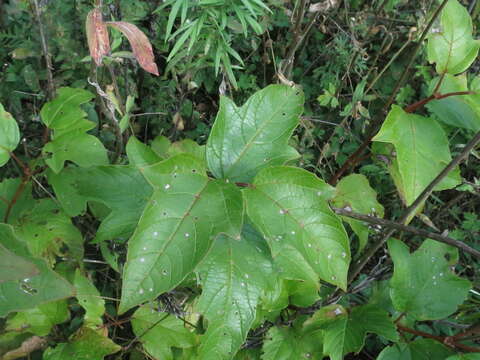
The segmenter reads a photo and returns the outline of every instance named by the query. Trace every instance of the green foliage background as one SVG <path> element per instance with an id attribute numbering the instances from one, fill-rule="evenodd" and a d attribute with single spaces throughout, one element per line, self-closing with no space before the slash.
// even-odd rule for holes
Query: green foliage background
<path id="1" fill-rule="evenodd" d="M 110 28 L 111 52 L 97 69 L 89 57 L 84 25 L 87 14 L 96 5 L 91 1 L 12 0 L 0 3 L 0 359 L 294 359 L 479 359 L 480 343 L 479 216 L 479 166 L 478 141 L 418 205 L 419 196 L 480 131 L 480 84 L 478 58 L 480 2 L 452 0 L 320 1 L 237 0 L 163 1 L 109 0 L 98 2 L 106 21 L 126 21 L 137 25 L 151 41 L 161 76 L 156 77 L 142 70 L 121 33 Z M 46 69 L 46 55 L 51 59 L 52 69 Z M 354 156 L 365 143 L 366 151 Z"/>

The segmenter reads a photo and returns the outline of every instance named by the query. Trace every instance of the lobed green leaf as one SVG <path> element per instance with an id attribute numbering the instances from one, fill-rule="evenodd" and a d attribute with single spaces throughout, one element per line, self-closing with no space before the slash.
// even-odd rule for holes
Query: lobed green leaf
<path id="1" fill-rule="evenodd" d="M 296 150 L 288 145 L 288 141 L 294 129 L 297 125 L 303 109 L 304 98 L 303 94 L 298 88 L 294 88 L 283 85 L 272 85 L 252 95 L 243 106 L 239 108 L 229 99 L 225 97 L 221 98 L 219 110 L 207 143 L 206 154 L 209 169 L 215 177 L 228 179 L 237 182 L 250 182 L 260 169 L 275 165 L 282 165 L 287 161 L 298 157 Z"/>
<path id="2" fill-rule="evenodd" d="M 318 278 L 345 289 L 347 281 L 347 272 L 350 260 L 350 252 L 348 238 L 340 220 L 332 211 L 326 202 L 331 196 L 332 188 L 313 174 L 298 168 L 277 166 L 265 169 L 259 172 L 255 178 L 252 186 L 244 191 L 247 207 L 248 216 L 267 241 L 270 247 L 275 262 L 285 277 L 318 283 Z"/>

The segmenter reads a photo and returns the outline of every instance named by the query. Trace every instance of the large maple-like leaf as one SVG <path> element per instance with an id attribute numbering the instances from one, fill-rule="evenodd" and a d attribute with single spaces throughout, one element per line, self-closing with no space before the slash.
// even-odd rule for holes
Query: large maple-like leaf
<path id="1" fill-rule="evenodd" d="M 180 154 L 144 170 L 144 173 L 154 186 L 155 190 L 140 219 L 135 232 L 129 242 L 127 261 L 125 265 L 120 313 L 147 300 L 152 300 L 162 293 L 170 290 L 179 284 L 204 258 L 218 234 L 225 233 L 235 238 L 239 237 L 243 218 L 243 204 L 241 192 L 232 184 L 209 179 L 204 172 L 195 165 L 195 158 L 186 154 Z"/>

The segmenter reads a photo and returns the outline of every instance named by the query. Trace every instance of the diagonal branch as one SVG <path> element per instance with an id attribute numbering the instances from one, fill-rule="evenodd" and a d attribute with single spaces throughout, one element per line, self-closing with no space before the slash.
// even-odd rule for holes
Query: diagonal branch
<path id="1" fill-rule="evenodd" d="M 406 225 L 396 222 L 380 218 L 373 216 L 356 213 L 343 208 L 332 207 L 332 209 L 336 214 L 377 225 L 379 226 L 410 233 L 427 238 L 433 239 L 438 241 L 458 248 L 480 259 L 480 251 L 474 249 L 462 242 L 446 236 L 444 236 L 438 233 L 432 232 Z"/>
<path id="2" fill-rule="evenodd" d="M 433 190 L 447 175 L 451 171 L 464 160 L 480 141 L 480 130 L 457 156 L 451 161 L 423 191 L 416 199 L 404 212 L 397 222 L 403 224 L 415 213 L 415 212 L 419 205 L 423 204 L 425 200 L 429 197 Z M 391 229 L 367 250 L 364 254 L 355 264 L 350 273 L 348 280 L 350 284 L 358 275 L 371 258 L 385 243 L 394 233 L 397 229 Z"/>

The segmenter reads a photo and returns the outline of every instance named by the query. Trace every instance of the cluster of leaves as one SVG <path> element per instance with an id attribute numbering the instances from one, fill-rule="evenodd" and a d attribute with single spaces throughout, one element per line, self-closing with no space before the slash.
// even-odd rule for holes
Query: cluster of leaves
<path id="1" fill-rule="evenodd" d="M 19 156 L 20 131 L 16 119 L 0 104 L 0 166 L 16 163 L 23 176 L 4 180 L 0 184 L 0 325 L 4 331 L 0 336 L 0 356 L 9 360 L 41 350 L 33 355 L 46 360 L 122 358 L 189 359 L 340 359 L 368 348 L 381 359 L 479 359 L 474 355 L 461 353 L 475 351 L 475 330 L 456 331 L 449 325 L 453 319 L 467 326 L 478 320 L 478 300 L 467 276 L 457 274 L 458 249 L 430 239 L 423 239 L 414 252 L 401 239 L 389 238 L 386 248 L 393 263 L 393 273 L 358 296 L 353 293 L 348 275 L 372 237 L 373 229 L 364 222 L 335 214 L 334 207 L 361 214 L 383 217 L 386 212 L 368 178 L 360 173 L 343 177 L 335 187 L 299 166 L 293 135 L 304 111 L 305 97 L 300 86 L 272 85 L 254 93 L 240 108 L 229 97 L 221 97 L 216 118 L 205 146 L 188 139 L 171 143 L 167 137 L 157 136 L 148 145 L 131 135 L 119 164 L 110 163 L 108 149 L 95 133 L 94 95 L 83 88 L 61 87 L 55 98 L 42 106 L 39 118 L 48 135 L 38 157 Z M 449 0 L 441 15 L 441 31 L 428 39 L 428 60 L 435 65 L 439 77 L 431 80 L 430 90 L 434 95 L 427 105 L 431 117 L 411 113 L 416 109 L 393 106 L 374 140 L 373 152 L 382 159 L 405 206 L 410 206 L 452 159 L 444 125 L 476 133 L 480 127 L 478 108 L 479 78 L 469 79 L 464 73 L 477 57 L 480 43 L 472 37 L 472 22 L 465 8 L 456 0 Z M 230 44 L 221 33 L 231 24 L 230 11 L 247 32 L 247 24 L 256 31 L 256 18 L 266 9 L 262 1 L 234 1 L 169 2 L 168 38 L 177 39 L 170 59 L 208 44 Z M 344 108 L 343 117 L 367 111 L 357 104 L 364 101 L 365 81 L 357 86 L 352 104 Z M 97 38 L 92 26 L 91 48 L 102 49 L 93 59 L 99 64 L 108 53 L 109 40 Z M 434 190 L 450 190 L 463 182 L 458 166 Z M 338 106 L 333 85 L 321 96 L 322 105 Z M 223 47 L 218 61 L 227 69 L 226 59 L 235 54 Z M 88 24 L 104 28 L 103 22 L 91 18 L 102 14 L 91 12 Z M 181 19 L 181 29 L 170 35 L 177 14 Z M 112 110 L 128 116 L 130 105 L 123 109 Z M 191 11 L 199 18 L 187 23 Z M 477 229 L 476 224 L 466 223 L 465 229 Z M 84 265 L 102 263 L 103 269 Z M 127 33 L 133 28 L 122 23 Z M 125 123 L 120 130 L 128 133 Z"/>

